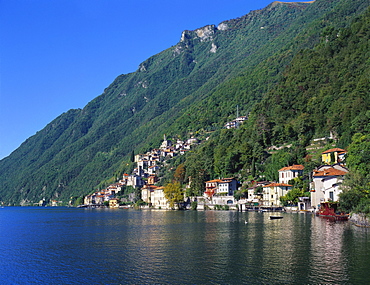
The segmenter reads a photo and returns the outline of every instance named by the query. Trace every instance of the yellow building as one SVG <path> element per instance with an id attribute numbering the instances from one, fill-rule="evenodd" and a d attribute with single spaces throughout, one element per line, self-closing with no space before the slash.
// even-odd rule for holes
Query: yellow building
<path id="1" fill-rule="evenodd" d="M 165 198 L 164 191 L 164 187 L 160 187 L 152 185 L 145 185 L 141 190 L 141 197 L 143 201 L 147 203 L 150 207 L 157 208 L 166 209 L 170 209 L 168 200 Z"/>
<path id="2" fill-rule="evenodd" d="M 119 206 L 119 200 L 116 198 L 112 198 L 114 199 L 109 200 L 109 207 L 112 208 L 118 208 Z"/>
<path id="3" fill-rule="evenodd" d="M 281 206 L 280 197 L 285 195 L 291 190 L 293 186 L 288 184 L 280 183 L 272 183 L 267 185 L 263 186 L 263 205 L 266 206 Z"/>
<path id="4" fill-rule="evenodd" d="M 346 151 L 342 149 L 338 148 L 334 148 L 326 151 L 322 152 L 322 162 L 325 164 L 330 165 L 343 162 Z"/>

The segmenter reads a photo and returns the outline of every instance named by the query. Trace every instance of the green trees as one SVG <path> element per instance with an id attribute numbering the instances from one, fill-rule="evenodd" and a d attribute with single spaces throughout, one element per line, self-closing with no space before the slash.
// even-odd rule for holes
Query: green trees
<path id="1" fill-rule="evenodd" d="M 303 197 L 304 193 L 305 192 L 301 189 L 297 188 L 294 188 L 288 192 L 285 196 L 281 196 L 280 199 L 281 203 L 282 201 L 283 206 L 292 205 L 297 205 L 299 201 L 298 197 Z"/>
<path id="2" fill-rule="evenodd" d="M 293 161 L 293 157 L 292 156 L 289 152 L 282 150 L 281 151 L 277 151 L 275 152 L 266 160 L 265 165 L 265 169 L 264 173 L 267 180 L 272 181 L 278 181 L 279 179 L 279 174 L 278 170 L 286 166 L 292 165 Z"/>
<path id="3" fill-rule="evenodd" d="M 175 205 L 177 205 L 179 209 L 180 207 L 180 203 L 184 201 L 184 192 L 179 182 L 175 182 L 171 183 L 168 183 L 164 188 L 164 194 L 166 199 L 168 200 L 170 208 L 173 209 L 175 208 Z"/>
<path id="4" fill-rule="evenodd" d="M 352 141 L 348 148 L 348 157 L 346 158 L 346 162 L 348 166 L 352 172 L 356 172 L 361 178 L 365 179 L 365 183 L 370 181 L 370 133 L 364 134 L 358 133 L 353 136 Z"/>
<path id="5" fill-rule="evenodd" d="M 182 162 L 176 169 L 174 175 L 174 179 L 175 181 L 180 183 L 182 185 L 185 181 L 185 175 L 186 173 L 185 166 Z"/>
<path id="6" fill-rule="evenodd" d="M 164 133 L 183 136 L 202 131 L 206 132 L 203 145 L 186 156 L 185 177 L 192 177 L 190 196 L 202 193 L 206 179 L 224 176 L 270 178 L 276 178 L 274 172 L 278 166 L 274 158 L 267 160 L 270 155 L 265 151 L 269 146 L 295 142 L 292 161 L 303 158 L 302 151 L 312 136 L 326 136 L 332 131 L 338 134 L 342 149 L 348 145 L 353 134 L 357 132 L 368 133 L 370 101 L 368 94 L 370 70 L 369 61 L 369 11 L 365 12 L 369 5 L 368 0 L 340 0 L 290 4 L 275 3 L 273 9 L 266 8 L 227 22 L 228 30 L 215 30 L 212 41 L 219 46 L 216 53 L 210 53 L 211 43 L 192 36 L 187 39 L 187 43 L 182 42 L 146 60 L 136 72 L 118 76 L 104 92 L 81 109 L 69 111 L 55 119 L 42 130 L 24 142 L 11 156 L 0 161 L 0 200 L 14 204 L 22 200 L 36 202 L 42 195 L 49 199 L 67 200 L 72 195 L 87 194 L 119 173 L 132 171 L 133 154 L 157 147 Z M 237 130 L 221 130 L 225 123 L 235 118 L 235 109 L 238 104 L 242 114 L 250 118 Z M 179 172 L 180 183 L 185 182 Z"/>
<path id="7" fill-rule="evenodd" d="M 370 133 L 365 134 L 357 133 L 352 137 L 352 142 L 349 146 L 346 161 L 350 171 L 346 176 L 343 187 L 343 191 L 340 195 L 340 206 L 344 211 L 349 212 L 353 211 L 357 212 L 370 213 L 370 165 L 369 161 L 370 157 Z"/>

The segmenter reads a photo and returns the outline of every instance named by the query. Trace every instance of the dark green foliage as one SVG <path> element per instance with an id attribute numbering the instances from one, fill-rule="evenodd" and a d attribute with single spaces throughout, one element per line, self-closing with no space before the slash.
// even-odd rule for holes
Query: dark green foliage
<path id="1" fill-rule="evenodd" d="M 338 29 L 330 27 L 323 30 L 321 43 L 313 49 L 301 50 L 295 57 L 277 86 L 269 91 L 262 101 L 256 105 L 255 112 L 265 116 L 266 123 L 272 131 L 267 140 L 273 143 L 301 140 L 302 136 L 309 137 L 332 133 L 338 134 L 341 139 L 340 144 L 346 146 L 350 143 L 350 139 L 354 133 L 354 129 L 361 129 L 366 128 L 367 113 L 370 106 L 370 99 L 369 95 L 370 85 L 369 77 L 370 71 L 369 59 L 370 55 L 370 48 L 369 11 L 348 28 Z"/>
<path id="2" fill-rule="evenodd" d="M 263 9 L 234 20 L 224 22 L 228 27 L 225 31 L 211 26 L 212 38 L 200 39 L 194 31 L 186 31 L 184 41 L 150 58 L 141 64 L 137 72 L 118 76 L 102 95 L 93 100 L 81 110 L 71 110 L 61 115 L 36 134 L 28 139 L 8 157 L 0 161 L 0 200 L 10 204 L 25 204 L 37 201 L 41 198 L 67 200 L 72 196 L 85 195 L 117 179 L 122 173 L 132 171 L 132 152 L 139 153 L 158 147 L 164 134 L 185 138 L 191 133 L 211 137 L 176 166 L 184 162 L 187 176 L 192 176 L 191 194 L 197 194 L 207 179 L 220 176 L 238 176 L 245 177 L 262 175 L 267 167 L 269 154 L 264 150 L 272 144 L 295 142 L 293 150 L 289 152 L 295 162 L 304 157 L 304 147 L 314 135 L 327 135 L 330 130 L 338 134 L 342 147 L 348 146 L 353 133 L 368 131 L 369 113 L 369 14 L 363 14 L 369 4 L 367 0 L 350 1 L 346 0 L 329 1 L 317 0 L 313 4 L 301 3 L 274 3 Z M 236 131 L 220 130 L 225 123 L 235 118 L 237 105 L 241 115 L 249 115 L 249 120 Z M 213 44 L 217 46 L 216 53 L 210 52 Z"/>
<path id="3" fill-rule="evenodd" d="M 296 188 L 295 188 L 291 190 L 284 196 L 282 196 L 281 195 L 280 200 L 283 205 L 284 206 L 286 206 L 291 205 L 289 206 L 297 205 L 299 201 L 298 197 L 303 197 L 304 193 L 304 191 L 300 189 Z"/>
<path id="4" fill-rule="evenodd" d="M 346 176 L 344 183 L 344 190 L 340 195 L 340 206 L 344 211 L 349 212 L 353 211 L 355 212 L 370 213 L 370 168 L 369 164 L 370 142 L 370 133 L 364 134 L 358 133 L 353 136 L 352 142 L 348 148 L 348 156 L 346 161 L 350 171 Z"/>
<path id="5" fill-rule="evenodd" d="M 191 210 L 197 210 L 198 203 L 196 202 L 198 201 L 194 201 L 192 202 L 191 203 Z"/>

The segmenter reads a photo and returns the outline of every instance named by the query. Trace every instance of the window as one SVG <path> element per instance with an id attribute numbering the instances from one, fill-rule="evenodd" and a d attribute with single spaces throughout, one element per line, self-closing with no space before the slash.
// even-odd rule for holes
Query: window
<path id="1" fill-rule="evenodd" d="M 331 190 L 329 193 L 329 197 L 333 202 L 334 200 L 334 194 Z"/>

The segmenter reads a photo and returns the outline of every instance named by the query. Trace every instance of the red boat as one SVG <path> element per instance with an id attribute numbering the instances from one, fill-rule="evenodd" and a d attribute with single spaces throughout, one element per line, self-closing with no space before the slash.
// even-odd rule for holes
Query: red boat
<path id="1" fill-rule="evenodd" d="M 337 220 L 348 220 L 349 216 L 348 214 L 342 212 L 338 212 L 337 209 L 337 203 L 329 202 L 325 202 L 320 204 L 320 208 L 319 209 L 316 213 L 316 215 L 324 217 L 333 218 L 334 218 Z"/>

